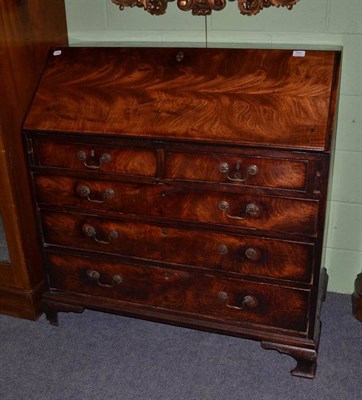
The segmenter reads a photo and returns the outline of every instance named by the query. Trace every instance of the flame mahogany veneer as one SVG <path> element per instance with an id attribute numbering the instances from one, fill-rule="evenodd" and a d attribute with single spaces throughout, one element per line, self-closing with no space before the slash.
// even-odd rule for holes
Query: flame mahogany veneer
<path id="1" fill-rule="evenodd" d="M 56 324 L 58 311 L 81 311 L 85 308 L 95 309 L 258 340 L 267 348 L 291 355 L 298 361 L 292 375 L 312 378 L 315 374 L 320 330 L 320 307 L 326 288 L 327 277 L 321 263 L 329 168 L 334 134 L 340 55 L 333 51 L 308 51 L 303 57 L 288 50 L 270 50 L 115 48 L 64 48 L 49 56 L 48 63 L 24 125 L 24 135 L 29 161 L 49 283 L 41 304 L 50 322 Z"/>

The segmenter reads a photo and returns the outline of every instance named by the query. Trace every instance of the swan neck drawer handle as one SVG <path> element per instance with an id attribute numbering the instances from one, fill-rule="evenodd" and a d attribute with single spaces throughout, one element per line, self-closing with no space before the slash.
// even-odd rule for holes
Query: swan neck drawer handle
<path id="1" fill-rule="evenodd" d="M 107 163 L 111 161 L 111 157 L 109 153 L 104 153 L 97 159 L 96 159 L 94 150 L 91 150 L 91 153 L 89 158 L 86 153 L 82 150 L 81 150 L 77 152 L 77 158 L 81 161 L 83 161 L 84 166 L 89 169 L 100 169 L 103 165 L 103 163 Z"/>
<path id="2" fill-rule="evenodd" d="M 112 240 L 117 239 L 119 236 L 118 231 L 115 230 L 111 230 L 108 235 L 108 237 L 109 241 L 102 240 L 97 238 L 97 231 L 92 225 L 86 224 L 82 226 L 82 231 L 85 236 L 89 238 L 93 238 L 97 243 L 104 244 L 110 244 Z"/>
<path id="3" fill-rule="evenodd" d="M 228 294 L 224 291 L 220 291 L 218 294 L 219 301 L 220 300 L 224 302 L 225 302 L 225 306 L 229 308 L 238 310 L 242 310 L 246 308 L 255 308 L 259 305 L 259 301 L 258 300 L 255 296 L 249 295 L 244 296 L 240 306 L 237 306 L 228 304 L 228 298 L 229 298 Z"/>
<path id="4" fill-rule="evenodd" d="M 109 199 L 113 198 L 115 194 L 113 189 L 109 188 L 108 187 L 102 195 L 102 199 L 96 199 L 91 197 L 92 193 L 91 189 L 88 186 L 84 185 L 78 185 L 76 189 L 76 192 L 79 197 L 83 199 L 87 199 L 88 201 L 93 203 L 102 204 L 106 202 Z"/>
<path id="5" fill-rule="evenodd" d="M 220 201 L 218 205 L 219 209 L 224 212 L 225 212 L 228 218 L 238 220 L 244 220 L 250 217 L 256 218 L 260 216 L 261 212 L 260 213 L 260 209 L 256 204 L 252 203 L 247 204 L 244 211 L 242 216 L 237 216 L 231 215 L 227 212 L 230 208 L 230 207 L 229 203 L 225 201 Z"/>
<path id="6" fill-rule="evenodd" d="M 96 281 L 99 286 L 106 288 L 112 288 L 121 283 L 122 283 L 123 279 L 122 278 L 119 274 L 113 276 L 112 279 L 112 284 L 101 282 L 101 275 L 98 271 L 94 270 L 88 270 L 86 273 L 88 278 L 92 281 Z"/>
<path id="7" fill-rule="evenodd" d="M 244 182 L 248 180 L 251 176 L 254 176 L 258 174 L 259 170 L 258 166 L 253 164 L 248 166 L 244 171 L 242 174 L 241 168 L 241 164 L 238 162 L 236 163 L 234 168 L 230 168 L 229 164 L 227 162 L 223 162 L 219 164 L 219 171 L 222 173 L 227 174 L 227 179 L 231 181 L 238 182 Z M 230 174 L 230 170 L 232 170 L 232 177 Z"/>

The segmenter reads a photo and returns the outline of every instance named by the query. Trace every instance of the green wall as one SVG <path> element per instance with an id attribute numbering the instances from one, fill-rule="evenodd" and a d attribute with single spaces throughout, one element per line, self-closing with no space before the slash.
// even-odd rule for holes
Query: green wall
<path id="1" fill-rule="evenodd" d="M 343 56 L 341 90 L 335 164 L 328 233 L 326 243 L 325 264 L 330 276 L 329 290 L 346 293 L 352 293 L 354 279 L 362 269 L 362 242 L 361 238 L 362 216 L 362 133 L 361 127 L 362 107 L 362 0 L 301 0 L 292 10 L 272 8 L 266 9 L 256 16 L 250 17 L 240 15 L 237 8 L 237 2 L 229 2 L 223 11 L 214 13 L 208 17 L 198 17 L 178 10 L 175 2 L 169 4 L 166 14 L 162 16 L 153 16 L 138 8 L 128 9 L 121 12 L 110 0 L 65 0 L 66 4 L 69 38 L 72 45 L 97 45 L 190 46 L 201 47 L 205 46 L 205 26 L 207 26 L 208 46 L 213 47 L 249 47 L 306 49 L 313 48 L 343 48 Z"/>

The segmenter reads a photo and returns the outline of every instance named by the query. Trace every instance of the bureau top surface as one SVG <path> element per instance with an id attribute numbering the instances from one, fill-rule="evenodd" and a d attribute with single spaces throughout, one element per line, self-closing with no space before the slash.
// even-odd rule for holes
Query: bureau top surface
<path id="1" fill-rule="evenodd" d="M 173 140 L 304 149 L 323 151 L 328 150 L 333 120 L 336 76 L 338 72 L 338 52 L 328 51 L 307 51 L 303 57 L 290 50 L 132 48 L 63 48 L 60 55 L 50 54 L 43 76 L 24 125 L 26 130 L 46 132 L 93 134 Z"/>

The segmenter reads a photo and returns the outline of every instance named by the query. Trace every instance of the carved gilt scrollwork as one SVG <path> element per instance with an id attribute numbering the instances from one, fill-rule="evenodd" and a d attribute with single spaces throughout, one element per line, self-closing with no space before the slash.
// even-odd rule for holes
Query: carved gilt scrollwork
<path id="1" fill-rule="evenodd" d="M 180 10 L 185 11 L 190 11 L 191 9 L 193 15 L 210 15 L 213 10 L 218 11 L 223 9 L 226 5 L 226 0 L 177 0 L 177 4 Z"/>
<path id="2" fill-rule="evenodd" d="M 290 11 L 299 0 L 238 0 L 238 6 L 241 14 L 250 16 L 255 15 L 265 8 L 268 8 L 272 6 L 277 7 L 287 7 Z M 177 0 L 178 8 L 183 11 L 191 11 L 193 15 L 199 15 L 203 16 L 211 14 L 213 10 L 219 11 L 226 7 L 226 0 Z M 115 4 L 122 10 L 126 7 L 141 7 L 153 15 L 161 15 L 165 13 L 167 8 L 168 2 L 174 0 L 111 0 Z"/>
<path id="3" fill-rule="evenodd" d="M 124 10 L 125 7 L 134 7 L 136 6 L 141 8 L 142 7 L 151 14 L 154 15 L 161 15 L 165 13 L 167 8 L 168 0 L 112 0 L 113 3 L 119 6 L 120 10 Z"/>
<path id="4" fill-rule="evenodd" d="M 241 14 L 250 16 L 255 15 L 265 8 L 268 8 L 272 6 L 278 7 L 282 6 L 283 7 L 287 7 L 290 11 L 293 7 L 300 0 L 238 0 L 238 6 Z"/>

